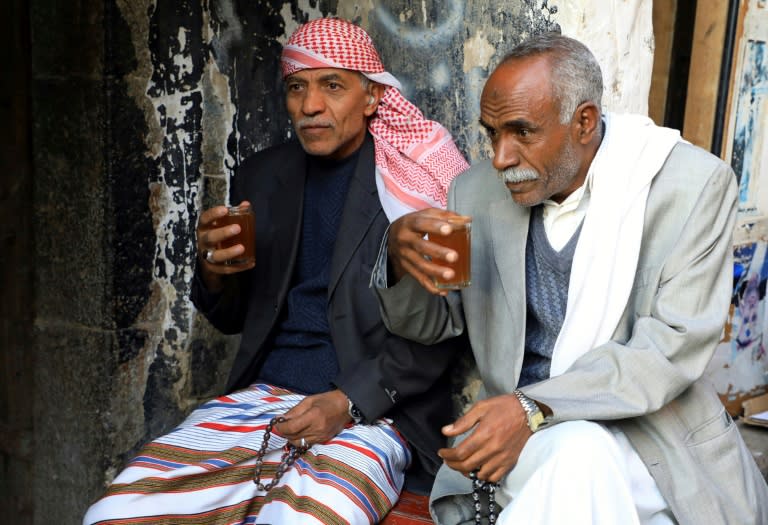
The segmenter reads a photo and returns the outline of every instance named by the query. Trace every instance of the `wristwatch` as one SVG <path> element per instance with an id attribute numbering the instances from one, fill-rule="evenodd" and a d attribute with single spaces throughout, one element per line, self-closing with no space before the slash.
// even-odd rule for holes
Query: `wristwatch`
<path id="1" fill-rule="evenodd" d="M 526 414 L 527 419 L 527 423 L 531 431 L 534 433 L 538 430 L 540 426 L 544 421 L 544 415 L 538 405 L 519 390 L 514 390 L 514 394 L 519 401 Z"/>
<path id="2" fill-rule="evenodd" d="M 355 425 L 363 423 L 364 417 L 362 413 L 358 407 L 353 403 L 351 399 L 348 398 L 348 413 Z"/>

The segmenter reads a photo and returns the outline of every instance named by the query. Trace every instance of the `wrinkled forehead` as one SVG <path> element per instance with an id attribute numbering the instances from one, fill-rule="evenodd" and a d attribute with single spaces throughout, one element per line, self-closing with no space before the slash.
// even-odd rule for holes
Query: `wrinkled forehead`
<path id="1" fill-rule="evenodd" d="M 531 64 L 511 62 L 503 64 L 496 69 L 488 79 L 483 89 L 480 102 L 481 110 L 490 110 L 497 112 L 503 108 L 514 107 L 526 108 L 530 106 L 549 107 L 558 105 L 552 91 L 549 68 L 540 64 Z"/>
<path id="2" fill-rule="evenodd" d="M 497 104 L 485 103 L 481 105 L 479 123 L 487 130 L 501 131 L 506 130 L 517 134 L 521 129 L 529 132 L 533 130 L 553 129 L 553 127 L 559 125 L 559 113 L 550 99 L 542 98 L 536 101 L 524 96 L 514 96 L 500 100 Z"/>
<path id="3" fill-rule="evenodd" d="M 510 92 L 517 91 L 526 91 L 533 95 L 540 94 L 546 96 L 551 96 L 551 67 L 545 57 L 532 57 L 512 60 L 503 63 L 496 68 L 487 80 L 482 93 L 481 97 L 496 98 L 501 97 Z"/>

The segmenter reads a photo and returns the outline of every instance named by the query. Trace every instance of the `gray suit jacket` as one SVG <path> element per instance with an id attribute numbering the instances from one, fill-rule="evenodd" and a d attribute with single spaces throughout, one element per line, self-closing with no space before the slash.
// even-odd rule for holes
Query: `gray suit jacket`
<path id="1" fill-rule="evenodd" d="M 547 424 L 583 419 L 620 427 L 644 461 L 680 524 L 768 524 L 768 488 L 732 421 L 710 384 L 701 377 L 719 340 L 727 314 L 732 285 L 732 257 L 731 234 L 735 223 L 736 182 L 728 165 L 699 148 L 682 143 L 676 146 L 653 182 L 649 194 L 638 267 L 629 301 L 611 341 L 587 352 L 563 374 L 524 388 L 526 394 L 554 410 Z M 510 392 L 516 387 L 523 359 L 526 306 L 524 261 L 530 209 L 516 205 L 488 161 L 474 166 L 453 182 L 448 208 L 473 216 L 472 286 L 446 298 L 429 295 L 410 276 L 388 289 L 377 288 L 385 322 L 394 332 L 427 344 L 468 332 L 487 397 Z M 431 499 L 470 491 L 468 481 L 446 467 L 441 468 Z"/>

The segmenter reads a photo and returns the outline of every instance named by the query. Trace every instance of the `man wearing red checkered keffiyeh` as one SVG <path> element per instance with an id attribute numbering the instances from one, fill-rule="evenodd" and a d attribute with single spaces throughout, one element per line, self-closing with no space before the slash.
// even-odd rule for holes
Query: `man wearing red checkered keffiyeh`
<path id="1" fill-rule="evenodd" d="M 265 149 L 242 161 L 231 181 L 231 203 L 249 203 L 255 214 L 255 263 L 234 264 L 245 248 L 231 241 L 239 227 L 218 223 L 228 212 L 223 205 L 202 212 L 197 230 L 198 259 L 191 292 L 194 304 L 220 332 L 242 334 L 225 394 L 201 406 L 172 432 L 149 443 L 114 481 L 106 495 L 89 509 L 83 523 L 271 523 L 276 524 L 379 523 L 398 500 L 403 484 L 426 493 L 441 461 L 436 452 L 445 444 L 439 428 L 448 423 L 452 410 L 448 369 L 465 343 L 459 340 L 427 346 L 394 335 L 385 328 L 369 280 L 390 221 L 413 210 L 445 206 L 448 184 L 467 165 L 444 127 L 427 119 L 400 94 L 398 81 L 386 72 L 366 32 L 340 19 L 321 19 L 301 26 L 289 40 L 282 57 L 287 109 L 299 140 Z M 288 462 L 290 451 L 298 457 Z"/>
<path id="2" fill-rule="evenodd" d="M 323 18 L 309 22 L 295 31 L 283 49 L 281 64 L 284 78 L 303 69 L 336 68 L 358 71 L 370 80 L 386 86 L 376 111 L 368 121 L 368 128 L 374 139 L 377 184 L 381 201 L 388 218 L 393 221 L 403 214 L 428 207 L 445 207 L 448 188 L 452 179 L 469 166 L 456 147 L 449 132 L 439 123 L 424 118 L 421 111 L 400 93 L 401 83 L 385 69 L 369 35 L 361 28 L 344 20 L 333 18 Z"/>

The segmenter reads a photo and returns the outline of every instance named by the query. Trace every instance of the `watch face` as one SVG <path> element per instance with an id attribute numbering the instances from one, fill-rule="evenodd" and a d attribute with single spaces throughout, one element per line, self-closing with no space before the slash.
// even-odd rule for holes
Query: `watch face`
<path id="1" fill-rule="evenodd" d="M 356 405 L 355 405 L 350 402 L 349 409 L 349 414 L 350 416 L 356 424 L 358 424 L 363 420 L 363 416 L 361 412 Z"/>
<path id="2" fill-rule="evenodd" d="M 528 421 L 530 429 L 534 432 L 538 431 L 545 418 L 543 414 L 539 409 L 535 413 L 530 416 Z"/>

